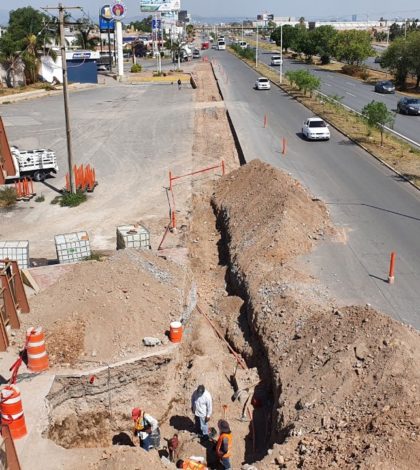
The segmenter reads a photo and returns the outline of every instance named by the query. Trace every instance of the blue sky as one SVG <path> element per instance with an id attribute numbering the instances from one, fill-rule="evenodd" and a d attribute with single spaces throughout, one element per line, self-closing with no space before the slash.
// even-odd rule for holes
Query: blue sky
<path id="1" fill-rule="evenodd" d="M 259 13 L 273 13 L 277 16 L 286 16 L 328 18 L 342 18 L 357 14 L 360 19 L 370 18 L 375 19 L 381 16 L 392 18 L 399 17 L 420 17 L 420 0 L 402 0 L 398 2 L 394 0 L 355 0 L 346 3 L 335 0 L 296 0 L 292 2 L 284 2 L 280 0 L 181 0 L 183 9 L 187 9 L 194 15 L 210 17 L 218 17 L 229 16 L 254 18 Z M 12 0 L 8 2 L 2 0 L 0 4 L 0 10 L 4 11 L 30 5 L 36 8 L 48 5 L 57 5 L 59 0 Z M 100 6 L 109 2 L 101 0 L 62 0 L 63 5 L 80 5 L 94 17 Z M 129 16 L 139 16 L 139 0 L 125 0 Z"/>

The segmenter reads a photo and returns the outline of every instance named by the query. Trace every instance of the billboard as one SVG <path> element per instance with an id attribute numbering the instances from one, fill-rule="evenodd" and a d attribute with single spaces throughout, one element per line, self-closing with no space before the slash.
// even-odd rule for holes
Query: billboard
<path id="1" fill-rule="evenodd" d="M 140 8 L 141 12 L 163 12 L 176 11 L 180 10 L 181 6 L 180 0 L 140 0 Z"/>

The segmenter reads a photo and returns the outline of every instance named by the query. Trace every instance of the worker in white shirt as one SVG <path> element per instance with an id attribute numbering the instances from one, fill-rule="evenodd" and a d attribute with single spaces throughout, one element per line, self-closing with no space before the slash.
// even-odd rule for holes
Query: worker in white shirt
<path id="1" fill-rule="evenodd" d="M 209 439 L 208 430 L 208 424 L 207 424 L 210 419 L 212 412 L 212 398 L 209 392 L 205 389 L 204 385 L 199 385 L 192 395 L 191 402 L 191 410 L 195 417 L 195 424 L 196 430 L 201 438 L 205 440 Z"/>
<path id="2" fill-rule="evenodd" d="M 159 448 L 160 444 L 160 431 L 158 425 L 158 421 L 150 415 L 146 413 L 142 410 L 138 408 L 134 408 L 132 411 L 132 418 L 134 422 L 134 435 L 139 437 L 141 447 L 148 452 L 152 448 Z"/>

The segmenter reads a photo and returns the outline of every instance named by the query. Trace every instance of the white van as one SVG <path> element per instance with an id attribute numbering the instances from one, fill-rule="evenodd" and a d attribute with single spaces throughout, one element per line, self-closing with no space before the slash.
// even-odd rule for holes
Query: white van
<path id="1" fill-rule="evenodd" d="M 218 50 L 226 50 L 226 42 L 224 41 L 218 41 Z"/>

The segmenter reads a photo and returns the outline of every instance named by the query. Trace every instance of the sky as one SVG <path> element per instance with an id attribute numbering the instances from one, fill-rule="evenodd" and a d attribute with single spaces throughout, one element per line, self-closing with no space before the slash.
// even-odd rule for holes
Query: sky
<path id="1" fill-rule="evenodd" d="M 187 9 L 193 16 L 210 17 L 228 17 L 255 18 L 258 13 L 272 13 L 276 16 L 288 16 L 324 19 L 336 18 L 341 19 L 349 19 L 352 14 L 357 14 L 359 19 L 377 19 L 381 16 L 392 19 L 396 17 L 420 17 L 420 0 L 401 0 L 397 2 L 393 0 L 354 0 L 350 3 L 337 0 L 296 0 L 288 2 L 280 0 L 181 0 L 182 9 Z M 82 6 L 94 18 L 101 6 L 112 1 L 92 0 L 0 0 L 0 10 L 3 14 L 8 10 L 30 5 L 35 8 L 57 5 L 60 1 L 66 6 Z M 127 10 L 127 17 L 140 16 L 139 0 L 124 0 Z"/>

